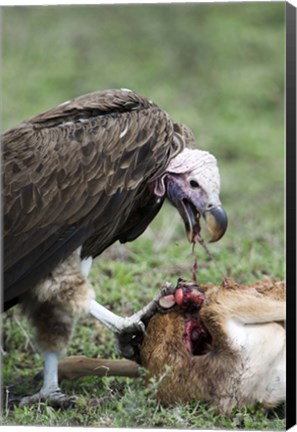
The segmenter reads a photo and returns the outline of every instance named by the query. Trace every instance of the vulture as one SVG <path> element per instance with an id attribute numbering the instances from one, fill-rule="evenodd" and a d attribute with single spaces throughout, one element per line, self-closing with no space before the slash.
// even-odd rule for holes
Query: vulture
<path id="1" fill-rule="evenodd" d="M 120 318 L 96 302 L 94 292 L 87 276 L 94 258 L 116 241 L 123 243 L 132 241 L 142 234 L 161 208 L 166 197 L 178 210 L 184 222 L 188 239 L 192 244 L 200 240 L 200 216 L 204 218 L 213 242 L 219 240 L 227 229 L 227 215 L 220 201 L 220 177 L 215 157 L 207 152 L 192 148 L 196 140 L 187 125 L 174 123 L 166 113 L 150 100 L 128 89 L 93 92 L 67 101 L 8 130 L 1 135 L 4 215 L 3 231 L 4 299 L 3 309 L 6 310 L 18 303 L 35 328 L 37 344 L 44 357 L 44 376 L 42 388 L 37 394 L 22 398 L 21 406 L 44 400 L 63 406 L 73 400 L 61 392 L 58 385 L 58 360 L 69 342 L 76 320 L 84 314 L 89 314 L 99 320 L 117 335 L 145 328 L 139 313 L 126 318 Z"/>

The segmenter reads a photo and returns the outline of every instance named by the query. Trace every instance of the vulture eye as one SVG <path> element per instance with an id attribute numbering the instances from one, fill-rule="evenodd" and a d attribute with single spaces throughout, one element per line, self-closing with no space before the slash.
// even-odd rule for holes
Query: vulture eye
<path id="1" fill-rule="evenodd" d="M 200 186 L 198 182 L 194 180 L 191 180 L 190 182 L 190 186 L 193 188 L 199 188 Z"/>

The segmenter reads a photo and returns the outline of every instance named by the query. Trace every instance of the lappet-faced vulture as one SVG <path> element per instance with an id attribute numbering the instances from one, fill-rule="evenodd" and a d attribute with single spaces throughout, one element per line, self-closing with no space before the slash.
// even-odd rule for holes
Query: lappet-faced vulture
<path id="1" fill-rule="evenodd" d="M 194 242 L 200 236 L 199 216 L 203 216 L 214 241 L 219 240 L 227 228 L 227 216 L 219 200 L 220 180 L 215 158 L 207 152 L 187 148 L 194 140 L 192 133 L 186 126 L 173 123 L 167 114 L 151 101 L 131 91 L 123 89 L 90 93 L 59 105 L 8 130 L 1 136 L 3 157 L 4 231 L 4 310 L 19 302 L 36 328 L 37 341 L 45 360 L 43 387 L 38 394 L 23 399 L 22 404 L 33 403 L 41 399 L 63 404 L 71 400 L 59 390 L 57 372 L 58 356 L 65 348 L 70 339 L 74 323 L 81 314 L 89 313 L 102 322 L 115 333 L 142 328 L 141 315 L 137 314 L 127 318 L 119 318 L 95 301 L 94 292 L 87 278 L 92 259 L 118 240 L 122 242 L 132 241 L 143 232 L 159 211 L 166 196 L 178 210 L 184 221 L 189 241 Z"/>

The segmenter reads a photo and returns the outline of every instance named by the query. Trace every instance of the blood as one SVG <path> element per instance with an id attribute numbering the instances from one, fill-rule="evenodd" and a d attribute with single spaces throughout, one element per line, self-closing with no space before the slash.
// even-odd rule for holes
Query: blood
<path id="1" fill-rule="evenodd" d="M 194 255 L 194 263 L 192 267 L 192 281 L 197 284 L 197 279 L 198 261 L 198 256 L 199 255 L 195 254 L 195 245 L 196 245 L 195 241 L 193 241 L 192 248 L 192 255 Z"/>
<path id="2" fill-rule="evenodd" d="M 208 255 L 210 259 L 213 259 L 213 257 L 206 245 L 202 237 L 201 237 L 197 232 L 193 238 L 192 247 L 192 255 L 194 255 L 194 263 L 192 267 L 192 281 L 195 283 L 197 283 L 197 279 L 198 261 L 198 256 L 199 255 L 195 254 L 195 246 L 197 242 L 202 246 Z"/>
<path id="3" fill-rule="evenodd" d="M 196 241 L 202 246 L 208 255 L 210 259 L 213 259 L 213 257 L 206 245 L 205 242 L 202 237 L 198 234 L 195 236 L 194 243 L 194 245 Z"/>
<path id="4" fill-rule="evenodd" d="M 198 315 L 189 314 L 186 318 L 185 329 L 185 339 L 186 345 L 190 353 L 197 356 L 205 354 L 208 350 L 208 347 L 211 342 L 211 337 L 204 325 L 202 321 Z"/>
<path id="5" fill-rule="evenodd" d="M 204 241 L 202 237 L 196 232 L 194 236 L 193 235 L 192 246 L 192 254 L 194 257 L 194 262 L 192 268 L 192 282 L 196 284 L 197 284 L 197 280 L 198 262 L 198 255 L 195 251 L 195 247 L 198 242 L 204 249 L 208 255 L 208 256 L 212 261 L 214 258 L 212 254 L 211 254 Z M 229 285 L 227 277 L 223 275 L 223 285 L 226 289 Z"/>
<path id="6" fill-rule="evenodd" d="M 198 257 L 196 253 L 194 256 L 194 263 L 192 267 L 192 281 L 197 284 L 197 278 L 198 262 Z"/>
<path id="7" fill-rule="evenodd" d="M 188 320 L 190 321 L 186 321 L 185 331 L 185 335 L 186 345 L 188 349 L 188 351 L 192 353 L 192 341 L 191 336 L 193 328 L 193 324 L 192 321 Z"/>

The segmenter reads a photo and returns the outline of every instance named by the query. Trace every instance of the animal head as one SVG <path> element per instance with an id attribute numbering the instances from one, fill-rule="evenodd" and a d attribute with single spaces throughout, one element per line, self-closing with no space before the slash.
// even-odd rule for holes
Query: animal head
<path id="1" fill-rule="evenodd" d="M 184 340 L 189 351 L 194 355 L 200 355 L 205 353 L 208 345 L 211 343 L 211 337 L 200 317 L 199 311 L 203 305 L 205 298 L 205 287 L 200 286 L 193 282 L 188 282 L 180 278 L 174 290 L 172 290 L 172 286 L 170 284 L 164 291 L 158 302 L 160 307 L 165 311 L 174 308 L 184 316 L 184 323 L 185 327 L 184 332 Z"/>
<path id="2" fill-rule="evenodd" d="M 200 240 L 200 217 L 202 216 L 205 220 L 207 229 L 211 235 L 210 242 L 218 241 L 224 234 L 227 228 L 228 221 L 226 213 L 222 205 L 219 197 L 220 189 L 220 176 L 215 157 L 208 152 L 195 149 L 185 148 L 171 160 L 165 172 L 155 182 L 154 187 L 154 191 L 157 196 L 161 197 L 165 195 L 169 200 L 178 210 L 184 222 L 187 235 L 189 242 L 194 243 Z M 187 145 L 192 143 L 194 139 L 185 125 L 182 132 L 185 141 Z"/>
<path id="3" fill-rule="evenodd" d="M 175 288 L 170 284 L 166 285 L 162 287 L 163 290 L 160 298 L 158 301 L 160 307 L 165 310 L 171 308 L 176 305 L 181 309 L 187 312 L 194 311 L 198 311 L 201 307 L 205 298 L 205 287 L 198 285 L 194 282 L 189 282 L 180 278 L 179 277 L 177 284 Z"/>

